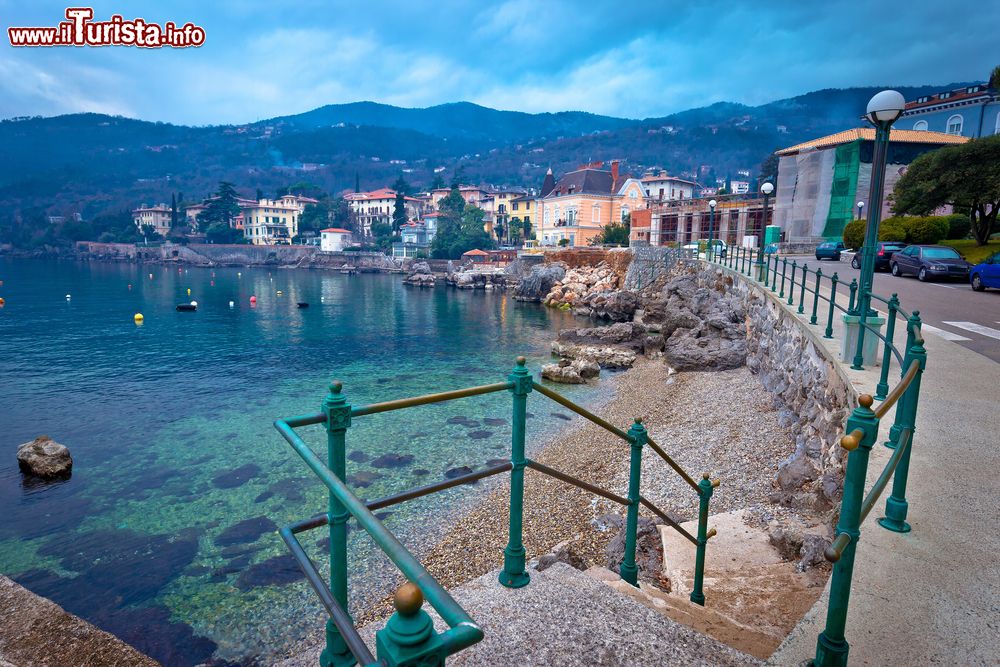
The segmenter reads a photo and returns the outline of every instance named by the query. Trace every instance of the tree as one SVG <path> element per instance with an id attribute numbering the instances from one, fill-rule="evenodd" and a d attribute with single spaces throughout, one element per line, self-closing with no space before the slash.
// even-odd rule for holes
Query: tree
<path id="1" fill-rule="evenodd" d="M 778 170 L 779 158 L 773 151 L 761 163 L 759 167 L 759 184 L 769 181 L 776 187 Z"/>
<path id="2" fill-rule="evenodd" d="M 262 189 L 257 187 L 256 192 L 256 199 L 259 203 L 259 201 L 264 199 L 264 193 Z"/>
<path id="3" fill-rule="evenodd" d="M 321 199 L 315 204 L 307 204 L 299 218 L 298 230 L 300 235 L 304 232 L 318 232 L 326 227 L 329 223 L 331 215 L 328 199 Z"/>
<path id="4" fill-rule="evenodd" d="M 171 227 L 177 227 L 179 223 L 177 198 L 175 194 L 172 193 L 171 212 Z"/>
<path id="5" fill-rule="evenodd" d="M 989 80 L 989 87 L 995 90 L 1000 90 L 1000 64 L 992 70 Z"/>
<path id="6" fill-rule="evenodd" d="M 620 245 L 625 246 L 629 246 L 630 230 L 630 216 L 626 216 L 621 223 L 613 222 L 603 226 L 600 233 L 594 239 L 594 244 Z"/>
<path id="7" fill-rule="evenodd" d="M 359 193 L 361 192 L 360 185 L 360 179 L 359 174 L 356 170 L 355 179 L 355 193 Z"/>
<path id="8" fill-rule="evenodd" d="M 389 187 L 397 193 L 401 193 L 406 196 L 412 195 L 413 189 L 411 185 L 406 181 L 402 175 L 399 175 L 395 182 Z"/>
<path id="9" fill-rule="evenodd" d="M 210 224 L 206 231 L 206 236 L 209 241 L 213 243 L 225 244 L 240 243 L 244 238 L 243 233 L 239 230 L 234 228 L 223 222 L 218 222 Z"/>
<path id="10" fill-rule="evenodd" d="M 237 194 L 234 187 L 231 183 L 223 181 L 219 183 L 218 190 L 208 202 L 205 209 L 198 216 L 198 221 L 200 225 L 207 227 L 215 223 L 224 223 L 232 227 L 233 220 L 240 212 Z"/>
<path id="11" fill-rule="evenodd" d="M 430 186 L 430 190 L 444 188 L 446 184 L 440 172 L 435 174 L 434 178 Z"/>
<path id="12" fill-rule="evenodd" d="M 892 196 L 893 211 L 898 214 L 926 215 L 945 204 L 969 212 L 972 235 L 978 245 L 986 245 L 997 228 L 997 217 L 1000 212 L 1000 134 L 974 140 L 964 144 L 949 146 L 921 155 L 913 161 L 895 187 Z"/>
<path id="13" fill-rule="evenodd" d="M 485 212 L 478 207 L 466 204 L 457 187 L 453 187 L 450 192 L 439 204 L 438 230 L 431 247 L 432 256 L 439 259 L 458 258 L 465 252 L 475 248 L 484 249 L 493 248 L 493 243 L 489 234 L 485 231 L 483 221 Z"/>
<path id="14" fill-rule="evenodd" d="M 406 209 L 405 197 L 402 190 L 396 190 L 392 220 L 392 227 L 394 232 L 399 232 L 402 226 L 407 223 L 408 219 Z"/>

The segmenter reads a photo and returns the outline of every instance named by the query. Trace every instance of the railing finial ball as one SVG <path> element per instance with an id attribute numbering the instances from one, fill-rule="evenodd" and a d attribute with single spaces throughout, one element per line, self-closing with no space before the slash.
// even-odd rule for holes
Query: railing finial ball
<path id="1" fill-rule="evenodd" d="M 526 357 L 524 356 L 518 356 L 516 359 L 516 364 L 520 367 L 524 367 L 526 363 Z"/>
<path id="2" fill-rule="evenodd" d="M 405 616 L 411 616 L 417 613 L 423 605 L 423 596 L 418 586 L 411 582 L 407 582 L 398 588 L 394 595 L 393 602 L 395 609 Z"/>
<path id="3" fill-rule="evenodd" d="M 329 389 L 331 393 L 338 394 L 342 392 L 343 386 L 343 382 L 334 380 L 330 383 Z"/>
<path id="4" fill-rule="evenodd" d="M 638 425 L 641 425 L 643 420 L 642 417 L 638 417 L 638 416 L 634 418 L 634 423 Z"/>
<path id="5" fill-rule="evenodd" d="M 705 472 L 704 474 L 703 472 L 703 479 L 707 480 L 710 478 L 710 474 L 709 472 Z"/>
<path id="6" fill-rule="evenodd" d="M 840 443 L 843 448 L 848 451 L 853 451 L 858 447 L 859 443 L 855 437 L 851 435 L 846 435 L 841 438 Z"/>
<path id="7" fill-rule="evenodd" d="M 861 394 L 859 397 L 859 404 L 863 407 L 867 409 L 871 407 L 873 403 L 873 397 L 869 394 Z"/>

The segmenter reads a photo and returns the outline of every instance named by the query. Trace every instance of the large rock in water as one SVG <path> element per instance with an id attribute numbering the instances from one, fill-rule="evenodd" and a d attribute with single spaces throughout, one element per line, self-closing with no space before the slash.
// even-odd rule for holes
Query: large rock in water
<path id="1" fill-rule="evenodd" d="M 532 267 L 531 273 L 520 282 L 514 294 L 516 300 L 541 302 L 548 294 L 556 283 L 562 280 L 566 272 L 565 264 L 553 263 Z"/>
<path id="2" fill-rule="evenodd" d="M 413 263 L 410 267 L 409 271 L 403 281 L 406 284 L 432 287 L 435 283 L 435 277 L 428 263 L 423 261 L 419 261 Z"/>
<path id="3" fill-rule="evenodd" d="M 541 371 L 542 378 L 557 382 L 571 384 L 583 384 L 588 379 L 598 377 L 600 372 L 600 365 L 593 361 L 564 359 L 557 363 L 543 365 Z"/>
<path id="4" fill-rule="evenodd" d="M 48 436 L 43 435 L 30 442 L 20 445 L 17 452 L 17 457 L 20 468 L 25 473 L 48 479 L 70 477 L 73 462 L 68 448 L 54 441 Z"/>

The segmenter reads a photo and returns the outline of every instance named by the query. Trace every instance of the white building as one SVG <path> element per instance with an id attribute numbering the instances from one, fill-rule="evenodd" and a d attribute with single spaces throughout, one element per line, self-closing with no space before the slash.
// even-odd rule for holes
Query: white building
<path id="1" fill-rule="evenodd" d="M 327 228 L 320 231 L 320 247 L 322 252 L 338 252 L 342 251 L 350 244 L 352 235 L 350 231 L 342 228 Z"/>
<path id="2" fill-rule="evenodd" d="M 374 191 L 355 193 L 349 193 L 343 196 L 352 214 L 358 222 L 358 227 L 366 237 L 371 235 L 371 228 L 373 224 L 391 224 L 395 210 L 396 197 L 397 193 L 389 188 L 382 188 Z M 404 200 L 406 209 L 407 219 L 418 218 L 428 204 L 421 199 L 406 196 Z"/>
<path id="3" fill-rule="evenodd" d="M 731 180 L 730 182 L 731 190 L 730 194 L 745 194 L 749 193 L 750 184 L 749 181 Z"/>
<path id="4" fill-rule="evenodd" d="M 142 234 L 143 227 L 152 227 L 155 232 L 165 237 L 169 234 L 171 226 L 172 214 L 171 207 L 163 203 L 153 206 L 142 206 L 132 211 L 134 223 Z"/>
<path id="5" fill-rule="evenodd" d="M 647 174 L 640 179 L 647 198 L 653 201 L 669 201 L 692 198 L 698 185 L 692 181 L 668 175 L 664 170 L 656 174 Z"/>

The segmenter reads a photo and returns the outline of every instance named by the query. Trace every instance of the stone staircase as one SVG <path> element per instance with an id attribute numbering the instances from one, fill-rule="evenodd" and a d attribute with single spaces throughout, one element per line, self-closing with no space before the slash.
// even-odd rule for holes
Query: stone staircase
<path id="1" fill-rule="evenodd" d="M 541 571 L 529 567 L 530 585 L 517 589 L 503 588 L 498 581 L 498 572 L 492 572 L 449 591 L 486 633 L 483 641 L 451 657 L 447 664 L 473 667 L 507 665 L 550 667 L 592 665 L 616 667 L 652 665 L 762 665 L 817 599 L 827 580 L 825 571 L 797 573 L 795 563 L 783 562 L 763 531 L 745 526 L 741 512 L 716 515 L 709 521 L 720 533 L 709 542 L 705 581 L 706 607 L 689 602 L 694 553 L 692 545 L 668 528 L 662 533 L 666 573 L 673 589 L 670 594 L 642 583 L 637 589 L 606 568 L 592 567 L 583 572 L 559 561 Z M 279 663 L 281 667 L 315 667 L 322 646 Z M 385 625 L 383 620 L 361 628 L 362 637 L 373 649 L 375 632 Z M 446 628 L 434 612 L 426 605 L 439 632 Z"/>

